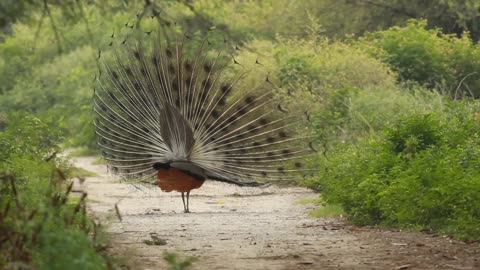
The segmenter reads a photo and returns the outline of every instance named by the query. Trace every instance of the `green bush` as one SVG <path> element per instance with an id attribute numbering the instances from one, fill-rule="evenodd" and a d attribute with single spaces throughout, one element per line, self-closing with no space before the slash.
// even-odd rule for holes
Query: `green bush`
<path id="1" fill-rule="evenodd" d="M 335 42 L 312 35 L 303 40 L 281 40 L 275 52 L 277 76 L 283 88 L 284 94 L 289 97 L 299 110 L 307 110 L 315 127 L 318 136 L 327 140 L 334 140 L 343 135 L 344 128 L 350 120 L 350 103 L 353 98 L 364 91 L 382 91 L 382 89 L 390 89 L 395 87 L 395 76 L 386 65 L 375 59 L 362 50 L 341 42 Z M 317 27 L 313 21 L 311 28 Z"/>
<path id="2" fill-rule="evenodd" d="M 398 89 L 395 85 L 396 78 L 387 65 L 377 60 L 361 49 L 348 44 L 333 41 L 317 36 L 314 31 L 304 39 L 289 39 L 278 36 L 276 43 L 264 40 L 253 40 L 244 46 L 250 49 L 239 51 L 236 59 L 243 65 L 253 65 L 257 59 L 262 65 L 255 65 L 255 75 L 264 77 L 268 74 L 280 88 L 278 94 L 281 98 L 292 111 L 308 112 L 320 136 L 325 137 L 336 137 L 340 129 L 348 121 L 350 101 L 362 91 L 378 91 L 379 96 L 384 89 Z M 315 29 L 319 27 L 314 20 L 308 28 Z M 265 72 L 256 72 L 261 69 Z"/>
<path id="3" fill-rule="evenodd" d="M 58 144 L 62 142 L 62 137 L 57 128 L 52 127 L 36 118 L 25 114 L 18 114 L 7 117 L 4 130 L 0 132 L 0 269 L 24 269 L 28 267 L 39 269 L 107 269 L 108 259 L 98 251 L 105 243 L 100 238 L 97 229 L 93 239 L 91 234 L 95 226 L 86 214 L 85 197 L 75 198 L 70 194 L 71 184 L 64 172 L 68 172 L 68 162 L 62 158 Z"/>
<path id="4" fill-rule="evenodd" d="M 348 101 L 349 113 L 349 118 L 348 125 L 342 128 L 352 133 L 353 137 L 363 138 L 365 134 L 374 133 L 379 131 L 389 124 L 397 119 L 399 115 L 404 114 L 417 113 L 440 112 L 446 102 L 444 97 L 434 92 L 427 91 L 426 89 L 420 87 L 407 91 L 400 86 L 396 86 L 391 88 L 369 89 L 365 89 L 352 96 Z"/>
<path id="5" fill-rule="evenodd" d="M 440 139 L 439 120 L 432 114 L 420 115 L 412 117 L 402 117 L 396 124 L 386 128 L 385 132 L 386 140 L 392 145 L 394 153 L 413 154 L 420 150 L 423 150 L 440 144 Z"/>
<path id="6" fill-rule="evenodd" d="M 21 157 L 29 157 L 33 159 L 40 159 L 45 158 L 54 151 L 59 150 L 58 145 L 63 141 L 63 137 L 60 131 L 54 129 L 51 123 L 46 123 L 31 115 L 24 113 L 16 113 L 4 117 L 4 126 L 3 130 L 0 130 L 0 160 L 5 161 L 10 159 L 14 156 Z M 0 167 L 1 169 L 5 169 L 5 167 Z"/>
<path id="7" fill-rule="evenodd" d="M 480 240 L 480 234 L 480 179 L 480 126 L 477 109 L 478 102 L 459 103 L 453 102 L 447 105 L 448 114 L 413 114 L 403 115 L 399 120 L 385 128 L 381 135 L 376 138 L 365 139 L 356 144 L 340 144 L 325 157 L 319 157 L 319 165 L 322 169 L 318 175 L 306 181 L 308 186 L 318 191 L 331 203 L 341 203 L 350 219 L 355 223 L 366 224 L 381 224 L 417 228 L 431 228 L 457 236 L 463 239 Z"/>
<path id="8" fill-rule="evenodd" d="M 480 73 L 480 48 L 478 44 L 474 44 L 468 34 L 464 33 L 461 38 L 451 35 L 442 34 L 441 29 L 426 29 L 428 23 L 423 20 L 410 20 L 405 27 L 396 26 L 386 30 L 369 33 L 359 39 L 358 46 L 369 49 L 374 56 L 383 60 L 399 73 L 401 79 L 414 81 L 426 85 L 431 88 L 440 86 L 447 89 L 447 94 L 455 98 L 460 98 L 464 96 L 480 97 Z"/>

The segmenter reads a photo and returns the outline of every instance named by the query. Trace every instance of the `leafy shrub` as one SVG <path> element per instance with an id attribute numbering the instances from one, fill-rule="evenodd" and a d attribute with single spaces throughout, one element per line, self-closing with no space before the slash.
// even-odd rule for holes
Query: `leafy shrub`
<path id="1" fill-rule="evenodd" d="M 432 88 L 443 84 L 447 89 L 447 94 L 457 99 L 466 95 L 480 96 L 480 73 L 480 48 L 478 44 L 474 44 L 466 32 L 460 39 L 454 35 L 442 34 L 441 29 L 426 29 L 427 22 L 423 20 L 410 20 L 404 28 L 396 26 L 386 30 L 369 33 L 359 39 L 358 46 L 369 48 L 371 53 L 392 66 L 399 74 L 401 79 L 414 81 Z"/>
<path id="2" fill-rule="evenodd" d="M 349 143 L 340 145 L 325 158 L 319 157 L 319 166 L 323 169 L 317 176 L 305 181 L 308 186 L 318 191 L 331 203 L 341 203 L 350 219 L 355 223 L 366 224 L 384 224 L 388 225 L 421 228 L 432 228 L 466 239 L 479 240 L 480 206 L 480 128 L 476 102 L 464 103 L 451 102 L 448 106 L 449 114 L 413 114 L 403 115 L 399 120 L 385 128 L 380 137 L 361 140 L 357 145 Z"/>
<path id="3" fill-rule="evenodd" d="M 56 152 L 60 157 L 60 149 L 58 144 L 62 142 L 62 137 L 60 133 L 35 117 L 23 114 L 8 116 L 6 127 L 0 134 L 0 265 L 6 269 L 14 269 L 30 267 L 37 269 L 107 269 L 107 257 L 99 253 L 100 248 L 104 245 L 103 241 L 99 241 L 99 235 L 94 232 L 94 238 L 90 235 L 95 226 L 86 214 L 85 196 L 73 201 L 70 193 L 71 184 L 62 172 L 69 168 L 67 161 L 55 156 Z"/>
<path id="4" fill-rule="evenodd" d="M 307 112 L 321 137 L 336 137 L 340 126 L 344 125 L 348 121 L 350 100 L 363 90 L 370 91 L 381 91 L 395 88 L 395 74 L 389 69 L 387 65 L 369 55 L 363 50 L 351 45 L 339 42 L 334 42 L 316 35 L 317 30 L 312 30 L 311 35 L 301 39 L 290 39 L 277 37 L 277 44 L 264 40 L 254 40 L 245 45 L 250 50 L 241 50 L 235 58 L 242 64 L 253 64 L 258 60 L 262 64 L 261 68 L 256 65 L 255 69 L 265 69 L 264 73 L 258 72 L 253 75 L 262 76 L 268 75 L 282 88 L 277 92 L 289 107 L 293 107 L 292 111 Z M 318 26 L 314 20 L 308 28 L 318 30 Z"/>
<path id="5" fill-rule="evenodd" d="M 427 114 L 423 115 L 419 115 L 414 117 L 406 117 L 402 118 L 393 126 L 386 128 L 385 135 L 387 141 L 392 145 L 394 153 L 414 153 L 420 150 L 423 150 L 436 145 L 440 144 L 440 130 L 438 129 L 439 121 L 433 114 Z"/>
<path id="6" fill-rule="evenodd" d="M 5 130 L 0 130 L 0 160 L 5 161 L 9 160 L 15 157 L 21 157 L 35 159 L 42 159 L 53 153 L 55 151 L 59 150 L 58 145 L 64 139 L 60 132 L 55 130 L 47 123 L 43 122 L 37 118 L 24 113 L 19 113 L 17 114 L 12 114 L 5 118 Z M 5 167 L 0 167 L 0 169 L 5 170 L 8 168 L 7 163 L 2 163 Z"/>
<path id="7" fill-rule="evenodd" d="M 350 117 L 350 100 L 362 91 L 373 91 L 394 88 L 395 76 L 388 67 L 370 56 L 364 51 L 344 43 L 334 42 L 313 35 L 303 40 L 283 40 L 277 48 L 275 56 L 278 71 L 277 76 L 287 95 L 292 96 L 299 108 L 308 109 L 317 132 L 319 136 L 325 139 L 335 138 L 342 133 L 342 127 L 346 125 Z M 316 29 L 314 21 L 311 28 Z"/>
<path id="8" fill-rule="evenodd" d="M 353 140 L 367 136 L 374 135 L 385 127 L 397 119 L 399 115 L 404 114 L 440 112 L 445 105 L 445 97 L 420 87 L 407 91 L 399 86 L 395 86 L 391 88 L 372 89 L 368 88 L 357 92 L 346 100 L 346 105 L 348 108 L 347 118 L 341 127 L 343 138 Z"/>

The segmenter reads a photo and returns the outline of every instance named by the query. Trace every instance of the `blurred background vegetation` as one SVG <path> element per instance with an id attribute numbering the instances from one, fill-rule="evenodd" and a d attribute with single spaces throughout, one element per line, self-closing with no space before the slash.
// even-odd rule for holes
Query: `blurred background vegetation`
<path id="1" fill-rule="evenodd" d="M 312 160 L 319 169 L 318 173 L 306 177 L 298 182 L 322 193 L 322 198 L 329 203 L 342 205 L 349 220 L 359 224 L 380 224 L 445 232 L 466 240 L 480 240 L 480 127 L 480 44 L 480 0 L 437 0 L 425 1 L 403 0 L 265 0 L 261 1 L 233 0 L 63 0 L 5 0 L 0 2 L 0 115 L 1 171 L 20 179 L 52 178 L 45 171 L 63 165 L 62 160 L 42 161 L 51 153 L 65 147 L 79 147 L 95 150 L 95 142 L 92 124 L 92 107 L 93 81 L 97 68 L 95 59 L 99 50 L 108 53 L 110 36 L 133 24 L 138 17 L 146 17 L 164 24 L 176 22 L 180 29 L 201 36 L 210 28 L 220 29 L 230 41 L 240 46 L 235 56 L 238 61 L 254 61 L 258 57 L 281 89 L 280 94 L 291 100 L 294 96 L 295 106 L 311 108 L 309 114 L 322 143 L 319 155 Z M 9 202 L 3 194 L 13 191 L 9 185 L 1 191 L 0 210 Z M 33 190 L 24 185 L 27 194 Z M 0 252 L 0 264 L 5 258 Z M 35 261 L 34 254 L 27 258 Z"/>

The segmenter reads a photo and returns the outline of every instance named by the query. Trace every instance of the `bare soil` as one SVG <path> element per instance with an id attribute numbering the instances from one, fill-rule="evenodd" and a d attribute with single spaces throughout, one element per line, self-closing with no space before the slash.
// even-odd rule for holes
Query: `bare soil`
<path id="1" fill-rule="evenodd" d="M 307 215 L 315 206 L 297 204 L 298 200 L 319 196 L 305 188 L 291 187 L 242 188 L 215 182 L 206 182 L 202 188 L 192 191 L 190 199 L 190 213 L 184 213 L 180 193 L 164 193 L 155 187 L 139 189 L 108 174 L 104 165 L 93 165 L 94 157 L 80 157 L 75 160 L 77 166 L 97 173 L 99 177 L 88 177 L 83 184 L 77 183 L 76 188 L 88 192 L 90 213 L 109 225 L 107 230 L 112 239 L 111 252 L 127 258 L 130 269 L 165 269 L 166 263 L 162 258 L 165 251 L 176 252 L 184 256 L 194 256 L 198 258 L 191 269 L 480 269 L 480 248 L 477 243 L 469 244 L 436 234 L 353 226 L 338 218 L 312 218 Z M 123 221 L 117 220 L 115 206 L 116 202 Z"/>

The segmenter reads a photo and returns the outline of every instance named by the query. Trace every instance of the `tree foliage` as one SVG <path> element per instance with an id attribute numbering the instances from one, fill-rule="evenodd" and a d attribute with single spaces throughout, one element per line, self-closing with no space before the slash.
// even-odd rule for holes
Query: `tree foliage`
<path id="1" fill-rule="evenodd" d="M 426 29 L 427 21 L 410 20 L 405 27 L 393 27 L 386 30 L 369 33 L 360 39 L 359 46 L 368 48 L 372 54 L 388 63 L 399 73 L 401 79 L 414 81 L 431 88 L 442 86 L 448 95 L 455 99 L 467 96 L 480 97 L 480 56 L 480 45 L 474 44 L 467 33 L 460 38 L 453 35 L 442 34 L 440 28 Z"/>

